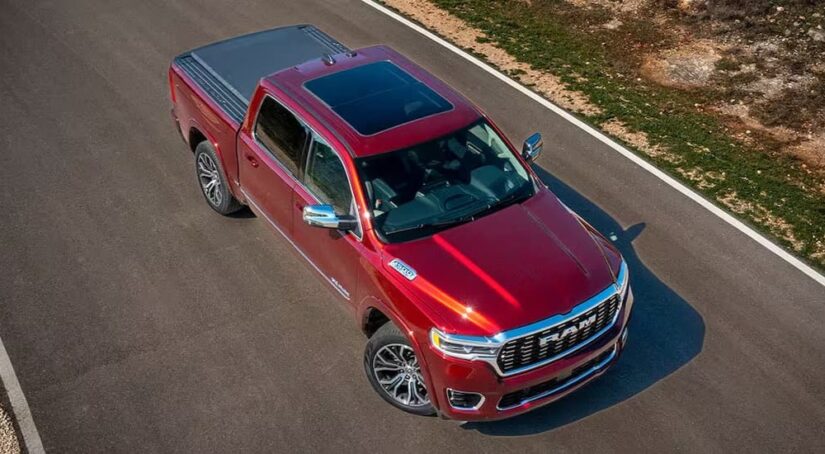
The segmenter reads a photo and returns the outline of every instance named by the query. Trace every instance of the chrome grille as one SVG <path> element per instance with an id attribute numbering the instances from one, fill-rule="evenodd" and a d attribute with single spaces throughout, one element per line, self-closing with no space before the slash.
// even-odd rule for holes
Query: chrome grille
<path id="1" fill-rule="evenodd" d="M 612 324 L 619 309 L 619 296 L 614 294 L 591 309 L 573 318 L 541 331 L 514 339 L 504 344 L 499 353 L 497 360 L 498 367 L 505 375 L 513 372 L 564 354 L 586 343 Z M 561 334 L 571 327 L 579 327 L 580 329 L 573 328 L 566 336 Z M 595 315 L 595 322 L 590 319 Z M 545 338 L 545 343 L 539 340 Z M 591 320 L 588 325 L 587 320 Z"/>

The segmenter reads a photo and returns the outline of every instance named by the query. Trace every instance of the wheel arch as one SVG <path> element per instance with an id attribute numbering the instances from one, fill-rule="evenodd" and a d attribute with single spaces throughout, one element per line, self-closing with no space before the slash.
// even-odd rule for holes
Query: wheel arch
<path id="1" fill-rule="evenodd" d="M 193 154 L 200 143 L 208 140 L 205 134 L 196 126 L 190 126 L 188 134 L 187 139 L 190 150 Z"/>
<path id="2" fill-rule="evenodd" d="M 361 301 L 358 320 L 359 320 L 359 326 L 362 331 L 368 338 L 372 336 L 376 330 L 388 322 L 391 322 L 399 328 L 405 334 L 409 335 L 412 329 L 397 313 L 381 300 L 372 296 L 368 296 Z"/>
<path id="3" fill-rule="evenodd" d="M 218 141 L 197 124 L 195 120 L 191 120 L 187 138 L 189 147 L 194 156 L 198 145 L 203 142 L 208 142 L 213 149 L 220 163 L 220 170 L 230 189 L 233 195 L 238 199 L 238 196 L 233 185 L 234 180 L 230 179 L 227 173 L 227 164 Z"/>
<path id="4" fill-rule="evenodd" d="M 371 338 L 380 327 L 387 323 L 393 323 L 391 319 L 380 309 L 369 305 L 364 311 L 361 322 L 361 329 L 367 338 Z M 403 329 L 400 326 L 399 329 Z"/>

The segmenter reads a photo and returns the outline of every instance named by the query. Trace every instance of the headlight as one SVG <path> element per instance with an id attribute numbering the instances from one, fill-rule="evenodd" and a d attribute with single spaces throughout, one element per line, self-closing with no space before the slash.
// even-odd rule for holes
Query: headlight
<path id="1" fill-rule="evenodd" d="M 618 292 L 622 300 L 626 298 L 629 286 L 629 275 L 628 268 L 626 263 L 623 259 L 620 268 L 619 273 L 617 277 L 617 282 Z"/>
<path id="2" fill-rule="evenodd" d="M 495 358 L 501 344 L 490 341 L 482 340 L 478 338 L 470 339 L 463 336 L 446 334 L 433 327 L 430 332 L 430 336 L 431 344 L 437 349 L 443 353 L 450 356 L 471 360 L 485 358 Z"/>

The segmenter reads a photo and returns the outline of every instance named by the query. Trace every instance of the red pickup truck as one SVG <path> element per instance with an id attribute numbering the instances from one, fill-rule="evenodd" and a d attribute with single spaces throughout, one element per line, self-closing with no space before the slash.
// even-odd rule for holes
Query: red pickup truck
<path id="1" fill-rule="evenodd" d="M 529 165 L 543 148 L 540 134 L 528 137 L 519 153 L 489 118 L 463 96 L 407 58 L 384 45 L 351 50 L 311 25 L 295 25 L 241 36 L 189 51 L 175 58 L 168 73 L 174 122 L 194 156 L 197 181 L 210 208 L 227 215 L 246 205 L 294 247 L 350 310 L 367 339 L 363 362 L 369 382 L 383 399 L 402 410 L 421 415 L 437 414 L 459 420 L 490 420 L 513 416 L 558 399 L 601 375 L 618 357 L 625 344 L 633 300 L 626 263 L 614 246 L 556 198 L 542 183 Z"/>

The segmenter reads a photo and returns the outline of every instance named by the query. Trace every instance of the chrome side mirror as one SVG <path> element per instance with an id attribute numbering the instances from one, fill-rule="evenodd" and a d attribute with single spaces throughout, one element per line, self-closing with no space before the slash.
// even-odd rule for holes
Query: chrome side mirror
<path id="1" fill-rule="evenodd" d="M 522 154 L 523 158 L 529 162 L 535 160 L 540 154 L 542 150 L 543 145 L 543 141 L 542 137 L 540 133 L 535 133 L 527 138 L 523 143 Z"/>
<path id="2" fill-rule="evenodd" d="M 304 222 L 311 226 L 348 231 L 356 228 L 357 222 L 353 216 L 347 215 L 337 215 L 331 205 L 323 204 L 317 205 L 308 205 L 303 208 L 302 213 L 302 217 Z"/>

